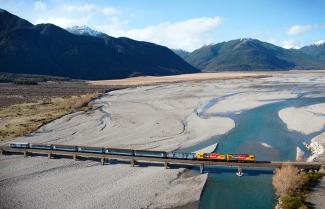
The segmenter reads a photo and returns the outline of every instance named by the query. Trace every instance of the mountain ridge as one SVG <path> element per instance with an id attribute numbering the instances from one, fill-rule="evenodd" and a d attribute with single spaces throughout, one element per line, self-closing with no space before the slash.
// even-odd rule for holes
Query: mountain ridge
<path id="1" fill-rule="evenodd" d="M 72 34 L 64 29 L 52 24 L 42 24 L 34 25 L 23 19 L 4 10 L 0 14 L 0 71 L 12 73 L 38 74 L 60 76 L 81 79 L 92 80 L 124 78 L 139 75 L 169 75 L 200 72 L 198 70 L 186 62 L 166 47 L 151 43 L 124 38 L 116 38 L 105 35 L 98 37 Z"/>
<path id="2" fill-rule="evenodd" d="M 306 53 L 302 50 L 292 49 L 287 49 L 265 42 L 256 39 L 248 38 L 237 39 L 209 45 L 206 45 L 190 53 L 185 59 L 189 63 L 195 67 L 203 71 L 241 70 L 278 70 L 301 69 L 315 69 L 325 67 L 325 60 L 320 60 L 310 54 Z"/>

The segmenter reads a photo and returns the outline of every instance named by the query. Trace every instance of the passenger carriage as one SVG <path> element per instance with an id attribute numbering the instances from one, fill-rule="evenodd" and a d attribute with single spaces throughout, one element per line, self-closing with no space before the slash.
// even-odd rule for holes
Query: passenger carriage
<path id="1" fill-rule="evenodd" d="M 62 151 L 77 152 L 77 146 L 69 145 L 62 145 L 54 144 L 53 146 L 52 144 L 53 150 Z"/>
<path id="2" fill-rule="evenodd" d="M 134 150 L 134 156 L 145 157 L 163 158 L 166 158 L 167 155 L 166 152 L 162 151 L 158 151 L 142 150 Z"/>
<path id="3" fill-rule="evenodd" d="M 116 155 L 134 156 L 134 151 L 130 149 L 126 149 L 112 148 L 106 148 L 104 149 L 105 153 L 105 154 Z"/>
<path id="4" fill-rule="evenodd" d="M 105 153 L 105 149 L 101 147 L 94 147 L 82 146 L 78 146 L 77 149 L 78 152 L 87 153 L 96 153 L 103 154 Z"/>

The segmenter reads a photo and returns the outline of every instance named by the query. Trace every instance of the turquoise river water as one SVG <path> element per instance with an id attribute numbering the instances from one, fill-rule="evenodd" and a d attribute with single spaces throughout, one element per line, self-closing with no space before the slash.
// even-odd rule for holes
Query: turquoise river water
<path id="1" fill-rule="evenodd" d="M 190 148 L 194 150 L 219 142 L 217 153 L 252 153 L 256 155 L 258 160 L 295 160 L 296 156 L 296 148 L 297 146 L 306 151 L 302 144 L 303 141 L 308 141 L 314 136 L 319 134 L 320 132 L 309 135 L 304 135 L 293 131 L 289 131 L 286 126 L 278 116 L 279 110 L 288 107 L 295 106 L 295 107 L 308 105 L 325 102 L 325 98 L 306 98 L 290 99 L 261 106 L 250 110 L 244 111 L 237 115 L 233 114 L 227 115 L 235 121 L 236 127 L 224 135 L 212 138 L 200 144 Z M 244 176 L 240 177 L 235 176 L 236 168 L 210 168 L 205 169 L 209 172 L 208 179 L 200 201 L 200 209 L 273 209 L 276 203 L 276 199 L 272 183 L 273 170 L 269 169 L 247 169 L 243 168 Z"/>

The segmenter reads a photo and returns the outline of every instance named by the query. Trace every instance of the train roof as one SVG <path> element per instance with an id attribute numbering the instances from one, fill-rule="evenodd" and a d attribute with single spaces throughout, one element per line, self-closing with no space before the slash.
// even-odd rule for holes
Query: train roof
<path id="1" fill-rule="evenodd" d="M 166 153 L 166 151 L 150 150 L 135 150 L 133 151 L 137 151 L 150 152 L 156 152 L 159 153 L 157 152 L 163 153 L 161 152 Z"/>

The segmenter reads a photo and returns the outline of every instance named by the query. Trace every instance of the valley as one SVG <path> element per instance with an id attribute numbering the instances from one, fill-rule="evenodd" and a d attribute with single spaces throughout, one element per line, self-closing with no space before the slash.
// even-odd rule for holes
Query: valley
<path id="1" fill-rule="evenodd" d="M 109 92 L 90 103 L 98 108 L 84 112 L 78 112 L 67 115 L 43 126 L 35 132 L 27 136 L 15 138 L 11 141 L 18 141 L 99 146 L 108 146 L 137 149 L 162 150 L 167 151 L 181 149 L 187 149 L 198 150 L 200 146 L 207 146 L 217 137 L 225 137 L 242 124 L 230 115 L 240 115 L 256 108 L 274 104 L 281 101 L 303 98 L 320 98 L 325 97 L 323 90 L 324 80 L 324 71 L 307 71 L 303 73 L 290 72 L 274 74 L 267 77 L 247 77 L 197 81 L 152 84 L 152 85 L 132 87 Z M 76 202 L 80 203 L 77 208 L 100 208 L 107 204 L 112 208 L 175 208 L 179 206 L 190 205 L 194 208 L 198 206 L 203 188 L 207 178 L 207 174 L 200 175 L 196 172 L 184 168 L 166 169 L 159 167 L 131 167 L 127 164 L 112 164 L 104 167 L 99 166 L 100 162 L 88 161 L 73 161 L 66 159 L 52 160 L 41 157 L 30 157 L 26 159 L 22 156 L 12 156 L 0 157 L 1 181 L 1 193 L 5 195 L 0 199 L 0 203 L 7 208 L 17 207 L 21 208 L 42 207 L 51 208 L 55 207 L 74 208 Z M 283 151 L 279 138 L 264 138 L 260 141 L 270 146 L 256 145 L 254 137 L 253 144 L 247 141 L 241 147 L 247 152 L 257 152 L 258 159 L 278 159 Z M 298 140 L 294 142 L 290 141 L 284 141 L 291 146 L 285 148 L 291 151 L 282 159 L 291 159 L 295 154 L 296 144 L 303 144 Z M 233 146 L 238 142 L 231 139 L 220 140 L 220 149 Z M 247 177 L 242 179 L 241 183 L 251 179 L 255 172 L 246 171 Z M 268 203 L 267 209 L 275 203 L 269 201 L 271 197 L 266 194 L 264 203 Z M 21 199 L 23 203 L 32 198 L 26 205 L 12 199 Z M 270 178 L 262 177 L 262 181 L 269 184 Z M 235 174 L 229 171 L 225 178 Z M 245 131 L 259 133 L 255 129 Z M 305 140 L 310 140 L 309 136 L 305 136 Z M 252 183 L 250 190 L 255 190 Z M 39 196 L 40 190 L 45 195 Z M 224 174 L 219 177 L 224 178 Z"/>
<path id="2" fill-rule="evenodd" d="M 292 0 L 254 1 L 226 0 L 200 2 L 191 0 L 167 1 L 127 0 L 121 1 L 77 0 L 0 0 L 0 209 L 258 209 L 324 209 L 325 151 L 325 26 L 325 1 Z"/>

